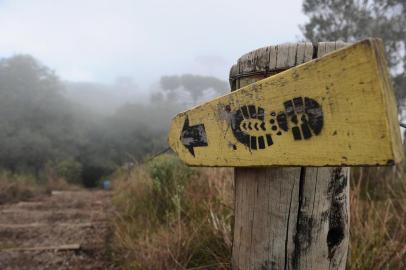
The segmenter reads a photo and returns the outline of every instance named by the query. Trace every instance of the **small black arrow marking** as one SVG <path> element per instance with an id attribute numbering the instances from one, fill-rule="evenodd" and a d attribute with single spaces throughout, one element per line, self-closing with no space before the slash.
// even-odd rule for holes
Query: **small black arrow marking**
<path id="1" fill-rule="evenodd" d="M 195 156 L 194 149 L 194 147 L 199 147 L 208 146 L 206 132 L 205 133 L 205 128 L 203 124 L 193 125 L 195 126 L 189 126 L 189 121 L 188 117 L 186 117 L 182 130 L 181 134 L 180 139 L 182 143 L 189 151 L 193 156 Z"/>

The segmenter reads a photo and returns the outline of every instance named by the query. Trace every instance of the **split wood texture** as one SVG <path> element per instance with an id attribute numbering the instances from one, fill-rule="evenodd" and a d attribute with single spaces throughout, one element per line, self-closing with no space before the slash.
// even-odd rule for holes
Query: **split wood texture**
<path id="1" fill-rule="evenodd" d="M 340 270 L 345 269 L 349 240 L 349 168 L 313 168 L 287 167 L 281 168 L 270 167 L 266 168 L 235 168 L 235 215 L 232 260 L 233 269 L 238 270 L 313 269 L 323 269 Z M 234 90 L 264 78 L 264 76 L 252 74 L 265 72 L 270 75 L 303 63 L 344 46 L 346 44 L 335 42 L 321 42 L 315 45 L 311 43 L 303 43 L 272 46 L 256 50 L 241 57 L 231 70 L 230 75 L 230 84 Z M 236 78 L 237 74 L 252 75 Z"/>
<path id="2" fill-rule="evenodd" d="M 265 48 L 249 54 L 240 59 L 238 70 L 230 76 L 245 83 L 238 85 L 239 90 L 218 98 L 179 114 L 173 120 L 169 136 L 169 144 L 182 160 L 192 166 L 229 166 L 233 167 L 252 166 L 338 166 L 391 165 L 400 161 L 403 157 L 396 105 L 385 59 L 383 46 L 380 39 L 368 39 L 331 53 L 326 53 L 331 49 L 329 43 L 319 46 L 317 52 L 321 58 L 312 60 L 314 49 L 310 43 L 304 43 L 296 46 L 284 45 Z M 281 72 L 264 80 L 264 74 L 271 75 Z"/>

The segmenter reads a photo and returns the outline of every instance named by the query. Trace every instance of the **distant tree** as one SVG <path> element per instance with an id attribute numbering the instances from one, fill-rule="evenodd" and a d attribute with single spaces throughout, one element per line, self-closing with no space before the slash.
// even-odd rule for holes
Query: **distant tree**
<path id="1" fill-rule="evenodd" d="M 175 90 L 181 86 L 181 82 L 179 76 L 162 76 L 160 80 L 161 87 L 165 90 L 169 90 L 171 91 Z"/>
<path id="2" fill-rule="evenodd" d="M 165 99 L 165 98 L 162 92 L 154 92 L 156 93 L 151 93 L 150 98 L 150 102 L 157 102 L 162 103 Z"/>
<path id="3" fill-rule="evenodd" d="M 47 161 L 67 158 L 75 154 L 75 141 L 80 137 L 75 126 L 75 121 L 70 103 L 65 100 L 61 94 L 62 88 L 58 78 L 53 72 L 30 56 L 24 55 L 19 55 L 6 59 L 0 59 L 0 166 L 13 171 L 24 170 L 32 171 L 38 174 Z"/>
<path id="4" fill-rule="evenodd" d="M 165 101 L 156 100 L 149 105 L 141 104 L 125 104 L 112 116 L 104 123 L 105 129 L 101 145 L 108 145 L 104 150 L 105 155 L 109 151 L 109 155 L 116 164 L 121 164 L 132 161 L 132 159 L 141 159 L 148 154 L 163 150 L 167 146 L 166 139 L 166 135 L 169 128 L 170 120 L 175 114 L 183 109 L 178 103 L 172 103 Z"/>
<path id="5" fill-rule="evenodd" d="M 204 76 L 196 75 L 186 74 L 181 76 L 181 82 L 185 89 L 189 90 L 193 100 L 195 103 L 203 94 L 204 90 L 211 89 L 215 90 L 218 93 L 224 93 L 228 87 L 226 82 L 216 78 L 209 76 Z"/>
<path id="6" fill-rule="evenodd" d="M 368 37 L 380 37 L 384 41 L 395 84 L 395 88 L 398 100 L 404 100 L 406 97 L 406 77 L 405 73 L 406 65 L 406 0 L 303 0 L 303 10 L 310 20 L 301 27 L 305 38 L 311 41 L 332 41 L 339 40 L 349 42 L 353 42 Z"/>
<path id="7" fill-rule="evenodd" d="M 227 89 L 226 83 L 216 78 L 195 75 L 167 76 L 161 79 L 161 87 L 170 93 L 164 95 L 162 91 L 153 94 L 151 104 L 134 104 L 130 103 L 120 106 L 113 114 L 98 114 L 91 103 L 99 103 L 103 105 L 110 92 L 124 92 L 137 88 L 131 78 L 120 77 L 113 86 L 90 83 L 77 83 L 61 82 L 54 72 L 29 55 L 18 55 L 8 58 L 0 59 L 0 168 L 16 172 L 33 173 L 40 177 L 43 171 L 50 166 L 61 176 L 72 182 L 81 181 L 85 186 L 94 187 L 102 177 L 110 174 L 119 166 L 135 160 L 142 160 L 146 155 L 160 151 L 167 147 L 166 138 L 171 118 L 178 112 L 184 109 L 177 98 L 167 99 L 171 94 L 175 95 L 178 88 L 188 91 L 195 101 L 202 95 L 206 89 L 213 89 L 219 92 Z M 86 100 L 81 105 L 68 100 L 68 87 L 78 92 L 92 92 L 87 97 L 85 93 L 81 98 Z"/>
<path id="8" fill-rule="evenodd" d="M 77 87 L 81 92 L 89 91 L 102 102 L 111 91 L 130 90 L 136 88 L 131 78 L 122 77 L 117 80 L 113 87 L 92 83 L 70 84 L 66 82 L 62 83 L 54 72 L 29 55 L 17 55 L 9 58 L 0 59 L 0 168 L 16 172 L 32 173 L 40 177 L 47 166 L 53 166 L 57 173 L 71 182 L 81 181 L 86 187 L 95 187 L 101 178 L 112 173 L 117 167 L 135 159 L 140 160 L 146 155 L 164 149 L 166 145 L 166 135 L 170 121 L 173 115 L 183 109 L 178 102 L 168 102 L 161 91 L 154 95 L 151 104 L 124 104 L 112 115 L 92 113 L 90 106 L 83 106 L 96 101 L 88 98 L 81 106 L 68 100 L 64 86 Z M 164 78 L 163 83 L 167 88 L 176 87 L 166 83 Z M 167 77 L 169 81 L 174 78 Z M 180 76 L 174 79 L 180 80 Z"/>
<path id="9" fill-rule="evenodd" d="M 216 93 L 221 94 L 227 92 L 228 88 L 228 84 L 224 81 L 214 77 L 210 76 L 206 76 L 187 74 L 179 76 L 163 76 L 160 81 L 161 87 L 165 90 L 169 92 L 168 94 L 171 99 L 176 99 L 176 90 L 182 87 L 188 92 L 192 98 L 193 102 L 196 103 L 204 94 L 205 90 L 213 89 Z"/>
<path id="10" fill-rule="evenodd" d="M 58 175 L 59 176 L 64 178 L 67 182 L 75 184 L 80 184 L 82 181 L 82 164 L 77 161 L 73 160 L 70 160 L 66 159 L 56 164 L 56 171 Z"/>

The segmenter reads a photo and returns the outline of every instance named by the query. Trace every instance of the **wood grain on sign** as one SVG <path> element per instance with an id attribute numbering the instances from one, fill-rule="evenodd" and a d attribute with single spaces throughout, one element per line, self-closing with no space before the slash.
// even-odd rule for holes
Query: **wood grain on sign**
<path id="1" fill-rule="evenodd" d="M 290 61 L 289 52 L 294 51 L 287 45 L 279 50 L 286 50 L 286 58 L 270 59 L 269 64 L 275 66 L 277 70 L 288 69 L 276 75 L 253 83 L 236 91 L 179 114 L 173 119 L 169 135 L 169 145 L 188 165 L 201 166 L 330 166 L 355 165 L 386 165 L 399 162 L 403 156 L 397 119 L 397 109 L 385 61 L 382 42 L 376 39 L 368 39 L 326 55 L 321 58 L 293 67 L 295 61 Z M 310 49 L 304 48 L 293 48 L 298 51 L 297 57 L 309 58 Z M 320 54 L 329 49 L 321 44 L 318 49 Z M 251 54 L 244 56 L 258 59 Z M 254 65 L 253 61 L 244 61 Z M 250 77 L 254 82 L 256 77 Z"/>

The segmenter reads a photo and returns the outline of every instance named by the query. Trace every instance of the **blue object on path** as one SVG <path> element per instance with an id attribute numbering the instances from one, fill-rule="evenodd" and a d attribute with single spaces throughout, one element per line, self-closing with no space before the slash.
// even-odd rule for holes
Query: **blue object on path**
<path id="1" fill-rule="evenodd" d="M 111 181 L 107 179 L 103 181 L 103 189 L 106 190 L 110 190 L 111 186 Z"/>

